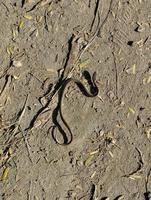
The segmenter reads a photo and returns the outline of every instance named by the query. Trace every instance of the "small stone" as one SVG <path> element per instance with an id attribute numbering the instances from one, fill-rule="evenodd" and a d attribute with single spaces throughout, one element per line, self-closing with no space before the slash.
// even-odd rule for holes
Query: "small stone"
<path id="1" fill-rule="evenodd" d="M 21 61 L 15 61 L 14 59 L 13 64 L 13 66 L 16 67 L 22 67 L 22 65 Z"/>

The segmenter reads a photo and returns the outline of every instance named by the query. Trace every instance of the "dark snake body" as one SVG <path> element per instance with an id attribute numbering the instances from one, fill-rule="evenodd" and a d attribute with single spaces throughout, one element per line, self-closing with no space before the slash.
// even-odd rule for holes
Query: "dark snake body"
<path id="1" fill-rule="evenodd" d="M 93 97 L 97 96 L 99 91 L 97 86 L 95 82 L 96 77 L 96 73 L 93 74 L 92 77 L 88 71 L 85 71 L 83 74 L 85 78 L 86 78 L 88 83 L 90 87 L 90 91 L 88 91 L 81 81 L 77 80 L 79 79 L 71 78 L 67 78 L 67 79 L 63 81 L 62 85 L 59 91 L 58 100 L 58 104 L 54 111 L 53 112 L 52 116 L 53 122 L 55 126 L 52 129 L 52 136 L 54 140 L 57 144 L 63 145 L 67 145 L 71 143 L 73 139 L 73 135 L 71 130 L 69 126 L 65 120 L 63 116 L 62 109 L 62 105 L 64 94 L 66 88 L 69 84 L 69 83 L 73 82 L 78 86 L 80 90 L 85 96 L 89 97 Z M 69 138 L 64 130 L 58 122 L 57 117 L 59 113 L 61 119 L 63 123 L 67 129 L 70 135 L 70 138 Z M 62 143 L 59 142 L 55 136 L 55 128 L 57 127 L 63 138 L 64 142 Z"/>

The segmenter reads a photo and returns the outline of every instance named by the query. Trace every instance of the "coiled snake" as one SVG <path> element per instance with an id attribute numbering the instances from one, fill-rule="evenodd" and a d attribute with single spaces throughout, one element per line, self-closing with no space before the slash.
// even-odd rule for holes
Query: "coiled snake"
<path id="1" fill-rule="evenodd" d="M 77 79 L 73 78 L 68 78 L 65 80 L 63 82 L 58 94 L 58 102 L 57 106 L 53 112 L 52 116 L 53 122 L 55 126 L 52 127 L 52 136 L 54 140 L 57 144 L 63 145 L 67 145 L 71 143 L 73 139 L 73 135 L 71 130 L 68 124 L 64 118 L 63 116 L 62 109 L 62 103 L 64 98 L 64 94 L 65 90 L 69 84 L 70 83 L 72 82 L 75 83 L 83 94 L 88 97 L 94 97 L 98 95 L 99 90 L 96 84 L 96 73 L 95 71 L 91 77 L 90 73 L 88 71 L 84 71 L 83 74 L 84 77 L 87 81 L 90 87 L 90 91 L 89 92 L 85 86 L 84 86 L 82 82 Z M 57 127 L 63 138 L 63 143 L 59 142 L 56 136 L 56 133 L 58 132 L 55 131 L 56 127 Z M 61 119 L 69 134 L 66 133 L 59 123 L 57 119 L 58 114 L 60 115 L 60 119 Z M 68 134 L 69 136 L 69 137 L 67 136 Z"/>

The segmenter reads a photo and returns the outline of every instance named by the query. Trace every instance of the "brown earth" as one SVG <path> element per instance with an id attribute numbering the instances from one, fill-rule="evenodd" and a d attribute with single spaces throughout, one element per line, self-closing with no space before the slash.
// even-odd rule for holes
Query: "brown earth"
<path id="1" fill-rule="evenodd" d="M 151 0 L 145 0 L 62 0 L 18 0 L 1 0 L 0 5 L 0 135 L 0 200 L 62 200 L 66 199 L 73 200 L 145 200 L 144 193 L 151 191 L 151 180 L 150 176 L 151 162 L 151 147 L 150 143 L 151 127 L 151 56 L 151 37 Z M 51 135 L 51 127 L 53 126 L 52 113 L 58 102 L 57 93 L 48 105 L 51 86 L 55 85 L 65 68 L 65 61 L 70 54 L 70 43 L 73 34 L 78 35 L 82 43 L 87 43 L 97 28 L 99 12 L 101 26 L 94 40 L 82 55 L 77 66 L 75 66 L 73 74 L 76 78 L 82 79 L 81 74 L 84 69 L 92 73 L 96 71 L 97 85 L 99 89 L 99 95 L 93 98 L 89 98 L 83 95 L 74 83 L 69 85 L 66 89 L 62 107 L 63 115 L 72 130 L 74 137 L 70 145 L 63 146 L 56 144 Z M 36 120 L 33 128 L 26 131 L 34 116 L 46 105 L 47 112 L 41 113 Z M 71 62 L 66 67 L 70 67 L 75 58 L 71 56 Z M 74 56 L 77 53 L 73 46 L 72 51 Z"/>

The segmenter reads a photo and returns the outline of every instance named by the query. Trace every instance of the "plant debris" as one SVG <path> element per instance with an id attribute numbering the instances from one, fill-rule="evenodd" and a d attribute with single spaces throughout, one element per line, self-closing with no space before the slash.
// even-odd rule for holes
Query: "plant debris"
<path id="1" fill-rule="evenodd" d="M 4 182 L 5 181 L 9 178 L 8 177 L 10 169 L 9 167 L 6 167 L 3 172 L 2 176 L 0 177 L 0 181 Z"/>

